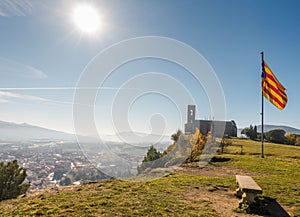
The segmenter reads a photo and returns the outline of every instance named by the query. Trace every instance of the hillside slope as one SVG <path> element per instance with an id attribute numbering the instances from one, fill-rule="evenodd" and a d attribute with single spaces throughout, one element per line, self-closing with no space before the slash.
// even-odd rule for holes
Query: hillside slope
<path id="1" fill-rule="evenodd" d="M 248 216 L 232 211 L 237 207 L 238 199 L 234 197 L 235 183 L 235 174 L 242 174 L 251 175 L 263 189 L 263 196 L 267 198 L 276 199 L 291 216 L 300 216 L 300 147 L 277 145 L 265 143 L 265 159 L 260 158 L 260 143 L 242 139 L 232 139 L 233 145 L 225 148 L 225 154 L 216 156 L 218 160 L 201 169 L 197 163 L 178 168 L 177 173 L 172 173 L 156 180 L 143 182 L 137 182 L 113 179 L 74 187 L 67 187 L 33 192 L 22 198 L 0 202 L 0 216 L 35 216 L 39 215 L 62 216 L 177 216 Z"/>

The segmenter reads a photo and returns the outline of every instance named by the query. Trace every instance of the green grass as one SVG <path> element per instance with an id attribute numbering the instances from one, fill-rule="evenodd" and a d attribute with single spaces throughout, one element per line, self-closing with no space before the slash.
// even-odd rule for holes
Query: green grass
<path id="1" fill-rule="evenodd" d="M 254 177 L 257 182 L 263 189 L 263 195 L 276 199 L 282 204 L 292 208 L 294 216 L 300 216 L 300 147 L 265 143 L 265 158 L 261 158 L 261 143 L 249 140 L 239 139 L 234 139 L 232 144 L 242 144 L 244 155 L 237 154 L 240 150 L 238 146 L 226 147 L 226 154 L 223 155 L 232 159 L 231 161 L 224 163 L 227 167 L 232 168 L 244 169 L 246 171 L 250 171 L 255 173 Z"/>
<path id="2" fill-rule="evenodd" d="M 188 200 L 183 196 L 186 191 L 203 186 L 217 185 L 231 185 L 233 182 L 232 178 L 226 178 L 220 179 L 180 174 L 172 174 L 168 176 L 151 182 L 131 182 L 114 179 L 100 182 L 96 184 L 92 184 L 80 186 L 68 191 L 68 190 L 53 194 L 41 194 L 33 197 L 23 198 L 0 202 L 0 216 L 34 216 L 43 215 L 66 216 L 126 216 L 218 216 L 208 202 L 198 199 Z"/>
<path id="3" fill-rule="evenodd" d="M 208 177 L 196 175 L 190 175 L 179 173 L 173 173 L 159 179 L 145 182 L 133 182 L 114 179 L 98 182 L 98 183 L 63 189 L 58 192 L 46 193 L 46 191 L 36 195 L 0 202 L 0 216 L 38 216 L 42 215 L 55 216 L 218 216 L 210 202 L 197 198 L 186 197 L 187 193 L 197 189 L 203 189 L 208 191 L 219 188 L 235 190 L 235 176 L 224 176 Z M 295 147 L 266 143 L 265 148 L 266 157 L 263 160 L 260 156 L 260 143 L 248 140 L 240 139 L 232 139 L 233 144 L 239 144 L 243 145 L 243 154 L 240 154 L 240 147 L 236 146 L 226 147 L 225 153 L 216 157 L 224 157 L 232 159 L 227 162 L 212 163 L 227 167 L 226 170 L 234 170 L 238 169 L 253 174 L 253 177 L 262 188 L 264 196 L 276 198 L 278 202 L 284 205 L 292 215 L 300 216 L 300 147 Z"/>

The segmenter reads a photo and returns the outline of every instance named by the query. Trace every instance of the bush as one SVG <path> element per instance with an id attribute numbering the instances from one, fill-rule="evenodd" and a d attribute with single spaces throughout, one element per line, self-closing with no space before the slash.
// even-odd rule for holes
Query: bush
<path id="1" fill-rule="evenodd" d="M 162 157 L 164 155 L 158 151 L 157 150 L 153 145 L 151 145 L 148 151 L 146 156 L 144 158 L 142 162 L 145 162 L 154 161 Z"/>
<path id="2" fill-rule="evenodd" d="M 264 200 L 260 199 L 261 198 L 256 197 L 254 202 L 251 204 L 250 204 L 246 202 L 239 203 L 239 207 L 234 210 L 239 213 L 251 214 L 262 215 L 268 215 L 270 214 L 267 208 L 264 203 Z"/>
<path id="3" fill-rule="evenodd" d="M 13 161 L 6 164 L 2 162 L 0 164 L 0 201 L 8 199 L 15 198 L 20 195 L 26 193 L 26 192 L 30 185 L 30 183 L 28 183 L 22 184 L 26 177 L 27 177 L 26 170 L 27 169 L 21 168 L 20 168 L 16 160 Z"/>
<path id="4" fill-rule="evenodd" d="M 285 136 L 286 132 L 284 130 L 280 129 L 274 129 L 276 130 L 272 130 L 266 133 L 265 134 L 266 139 L 270 141 L 275 143 L 284 144 L 285 140 Z"/>
<path id="5" fill-rule="evenodd" d="M 255 124 L 254 128 L 251 124 L 249 128 L 248 127 L 243 129 L 241 132 L 241 134 L 243 134 L 250 138 L 250 139 L 254 140 L 258 138 L 257 127 Z"/>
<path id="6" fill-rule="evenodd" d="M 296 141 L 296 135 L 294 134 L 288 133 L 285 137 L 285 144 L 291 145 L 295 145 Z"/>
<path id="7" fill-rule="evenodd" d="M 185 163 L 189 163 L 199 161 L 199 159 L 205 146 L 205 145 L 207 142 L 211 137 L 211 133 L 209 131 L 207 135 L 203 136 L 199 129 L 197 127 L 196 130 L 195 134 L 191 135 L 190 141 L 189 142 L 192 148 L 191 153 L 187 159 L 186 159 Z"/>
<path id="8" fill-rule="evenodd" d="M 200 157 L 205 146 L 206 142 L 211 140 L 211 136 L 210 131 L 207 135 L 203 136 L 198 128 L 196 128 L 196 133 L 188 136 L 185 135 L 179 130 L 170 137 L 174 140 L 174 143 L 167 148 L 163 153 L 159 152 L 152 144 L 150 147 L 140 166 L 139 165 L 137 169 L 139 175 L 148 169 L 161 168 L 165 168 L 171 166 L 198 161 Z"/>
<path id="9" fill-rule="evenodd" d="M 177 132 L 171 135 L 171 139 L 175 142 L 177 142 L 180 136 L 183 134 L 181 130 L 178 129 Z"/>
<path id="10" fill-rule="evenodd" d="M 143 160 L 141 165 L 137 167 L 138 173 L 139 174 L 140 174 L 145 170 L 148 168 L 152 168 L 163 167 L 164 161 L 162 158 L 166 153 L 165 154 L 160 152 L 152 145 L 151 145 L 146 155 Z"/>

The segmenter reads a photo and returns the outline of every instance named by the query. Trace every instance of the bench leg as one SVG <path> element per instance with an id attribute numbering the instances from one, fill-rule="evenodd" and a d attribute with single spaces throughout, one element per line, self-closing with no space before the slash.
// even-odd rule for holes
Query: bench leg
<path id="1" fill-rule="evenodd" d="M 250 204 L 251 204 L 253 203 L 255 198 L 257 195 L 258 194 L 252 193 L 246 193 L 244 192 L 242 196 L 242 198 L 240 202 L 240 203 L 247 202 Z"/>
<path id="2" fill-rule="evenodd" d="M 243 193 L 240 188 L 237 188 L 236 191 L 235 195 L 237 196 L 235 197 L 242 198 L 242 195 Z"/>

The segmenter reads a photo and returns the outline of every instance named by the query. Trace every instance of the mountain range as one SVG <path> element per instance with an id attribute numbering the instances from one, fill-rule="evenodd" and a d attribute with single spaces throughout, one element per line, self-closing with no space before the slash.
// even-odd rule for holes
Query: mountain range
<path id="1" fill-rule="evenodd" d="M 25 123 L 19 124 L 10 122 L 0 121 L 0 140 L 3 141 L 21 141 L 42 140 L 56 140 L 75 141 L 76 139 L 75 135 L 59 131 L 49 129 L 37 126 L 30 125 Z"/>
<path id="2" fill-rule="evenodd" d="M 45 140 L 66 141 L 70 141 L 75 142 L 77 137 L 73 134 L 45 128 L 24 123 L 20 124 L 11 122 L 0 121 L 0 141 L 18 142 L 22 141 Z M 116 135 L 101 135 L 101 139 L 105 141 L 117 143 L 132 143 L 130 144 L 144 143 L 153 144 L 159 142 L 170 142 L 170 136 L 143 133 L 133 132 L 121 132 Z M 77 135 L 84 141 L 89 143 L 92 142 L 98 142 L 97 137 L 99 136 L 83 136 Z"/>
<path id="3" fill-rule="evenodd" d="M 285 131 L 286 133 L 299 134 L 300 136 L 300 129 L 299 129 L 292 127 L 288 126 L 276 125 L 264 125 L 264 132 L 267 132 L 271 130 L 277 129 L 281 129 Z M 257 128 L 258 132 L 261 132 L 261 127 L 262 129 L 261 125 L 258 125 Z"/>

